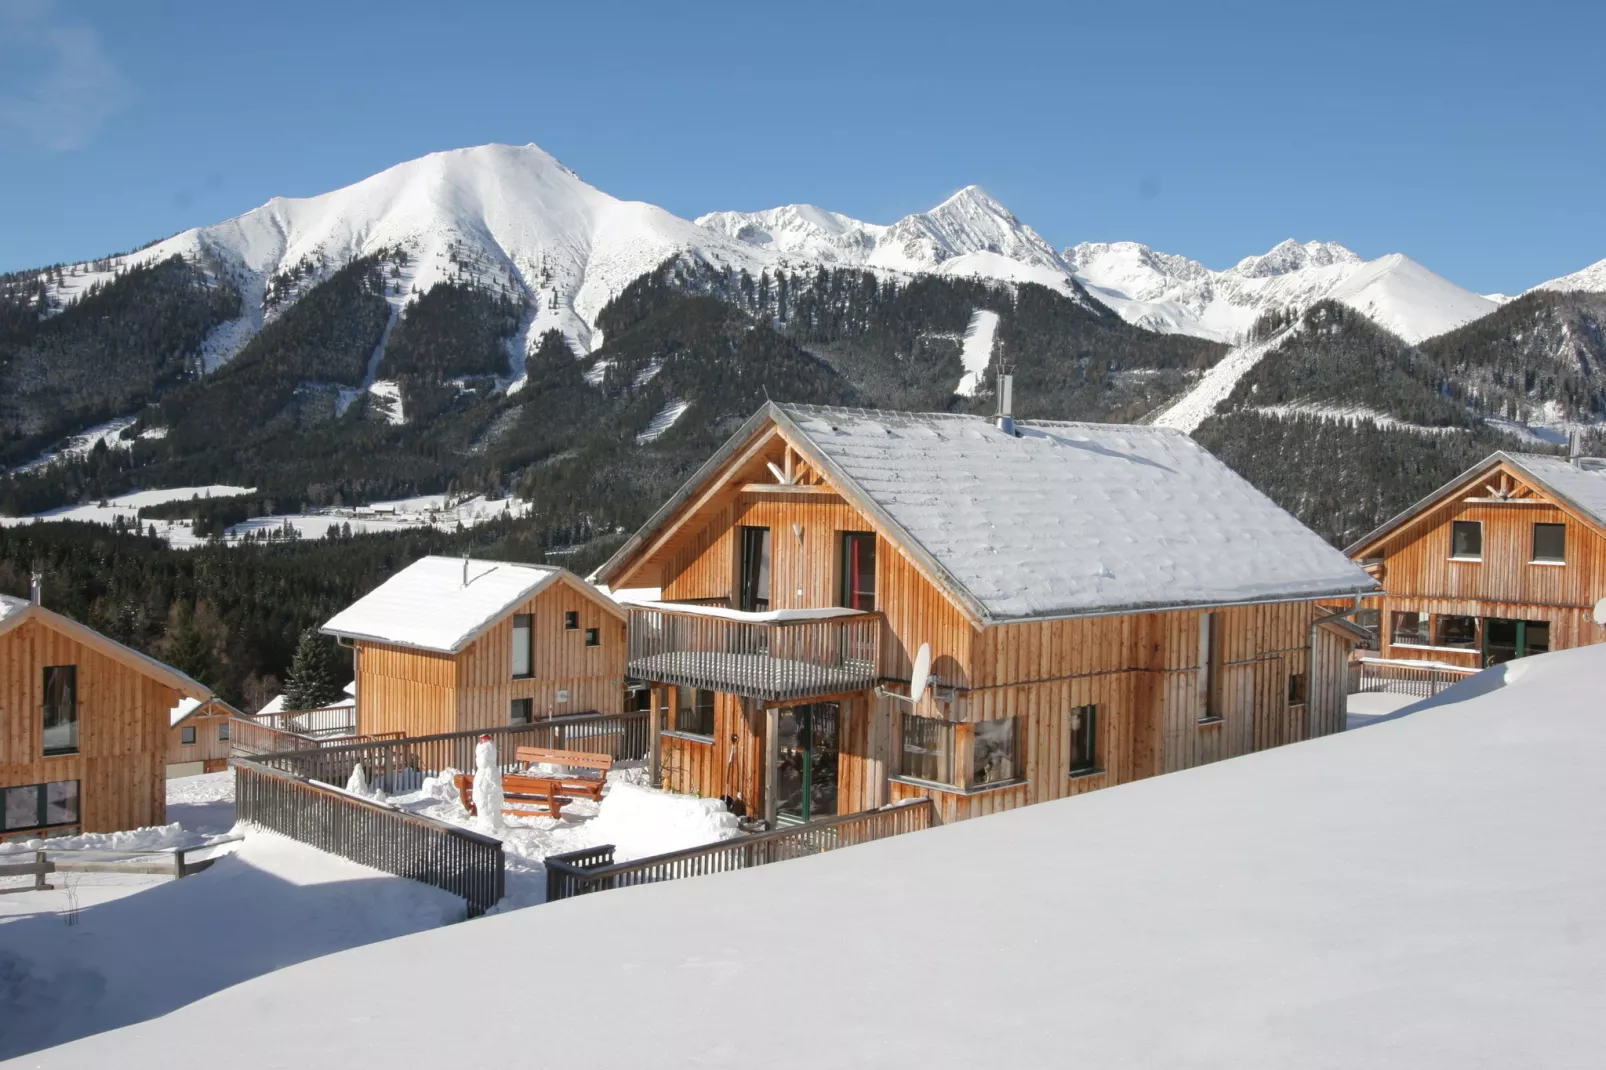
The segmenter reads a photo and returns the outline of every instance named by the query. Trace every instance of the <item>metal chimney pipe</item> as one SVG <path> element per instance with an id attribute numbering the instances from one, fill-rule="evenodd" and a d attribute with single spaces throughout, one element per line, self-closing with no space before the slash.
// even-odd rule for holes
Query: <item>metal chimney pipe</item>
<path id="1" fill-rule="evenodd" d="M 462 560 L 462 586 L 466 588 L 468 586 L 469 578 L 468 574 L 469 566 L 469 558 L 465 554 Z"/>
<path id="2" fill-rule="evenodd" d="M 31 577 L 30 592 L 30 601 L 37 605 L 42 605 L 42 573 L 34 572 Z"/>
<path id="3" fill-rule="evenodd" d="M 1007 434 L 1015 435 L 1015 427 L 1012 415 L 1012 397 L 1013 375 L 1005 373 L 999 373 L 997 381 L 998 412 L 995 421 L 996 426 Z"/>

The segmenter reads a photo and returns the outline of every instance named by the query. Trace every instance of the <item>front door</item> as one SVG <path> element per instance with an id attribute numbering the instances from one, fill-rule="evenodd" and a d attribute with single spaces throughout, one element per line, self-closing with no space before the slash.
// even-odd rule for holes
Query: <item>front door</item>
<path id="1" fill-rule="evenodd" d="M 784 823 L 802 822 L 837 815 L 838 741 L 839 707 L 837 703 L 817 703 L 780 709 L 777 716 L 778 740 L 775 780 L 777 820 Z"/>
<path id="2" fill-rule="evenodd" d="M 1549 648 L 1549 622 L 1485 617 L 1483 631 L 1483 664 L 1487 667 L 1529 655 L 1547 652 Z"/>

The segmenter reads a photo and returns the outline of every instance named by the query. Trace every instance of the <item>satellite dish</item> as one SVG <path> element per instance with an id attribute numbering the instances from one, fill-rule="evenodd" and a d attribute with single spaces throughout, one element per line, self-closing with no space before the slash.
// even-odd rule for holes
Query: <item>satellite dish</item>
<path id="1" fill-rule="evenodd" d="M 929 684 L 932 655 L 929 643 L 921 643 L 914 660 L 910 685 L 910 700 L 917 703 L 923 696 Z M 1602 603 L 1606 606 L 1606 599 Z"/>
<path id="2" fill-rule="evenodd" d="M 1606 597 L 1604 597 L 1595 604 L 1593 611 L 1593 620 L 1599 625 L 1606 626 Z"/>

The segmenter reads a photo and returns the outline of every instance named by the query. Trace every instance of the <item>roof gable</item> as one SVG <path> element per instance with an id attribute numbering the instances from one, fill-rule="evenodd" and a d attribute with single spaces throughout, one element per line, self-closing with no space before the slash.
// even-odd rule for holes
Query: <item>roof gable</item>
<path id="1" fill-rule="evenodd" d="M 1390 519 L 1345 550 L 1353 559 L 1375 554 L 1385 542 L 1402 534 L 1409 527 L 1431 521 L 1434 515 L 1461 502 L 1476 504 L 1513 504 L 1541 500 L 1560 508 L 1606 537 L 1606 464 L 1589 458 L 1601 467 L 1577 465 L 1563 457 L 1497 451 Z"/>
<path id="2" fill-rule="evenodd" d="M 31 620 L 60 633 L 72 640 L 173 689 L 185 697 L 204 700 L 212 695 L 211 690 L 178 670 L 102 634 L 70 618 L 32 602 L 0 594 L 0 636 Z"/>
<path id="3" fill-rule="evenodd" d="M 1185 435 L 1168 429 L 1119 425 L 1021 422 L 1013 436 L 982 417 L 769 405 L 754 417 L 597 575 L 610 582 L 709 494 L 711 482 L 731 476 L 771 424 L 977 623 L 1316 597 L 1373 590 L 1377 583 Z"/>
<path id="4" fill-rule="evenodd" d="M 450 654 L 458 653 L 520 604 L 554 584 L 567 582 L 616 616 L 623 616 L 617 604 L 563 568 L 506 562 L 431 556 L 415 561 L 329 620 L 321 629 L 323 633 L 348 639 L 378 642 Z"/>

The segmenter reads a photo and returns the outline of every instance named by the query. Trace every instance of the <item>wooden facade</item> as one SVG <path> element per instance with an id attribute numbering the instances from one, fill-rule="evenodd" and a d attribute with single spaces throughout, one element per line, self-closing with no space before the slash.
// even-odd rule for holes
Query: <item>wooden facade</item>
<path id="1" fill-rule="evenodd" d="M 634 553 L 610 563 L 599 578 L 617 587 L 660 587 L 662 602 L 738 605 L 742 528 L 770 530 L 769 609 L 809 609 L 842 605 L 845 532 L 875 534 L 875 610 L 885 618 L 878 674 L 885 688 L 819 697 L 833 706 L 835 725 L 835 812 L 850 813 L 913 797 L 932 797 L 943 820 L 956 820 L 1089 791 L 1343 729 L 1345 666 L 1354 642 L 1353 630 L 1325 620 L 1333 612 L 1310 601 L 994 624 L 977 621 L 949 595 L 910 549 L 808 463 L 801 445 L 773 426 L 704 485 Z M 676 733 L 674 710 L 684 701 L 673 684 L 654 679 L 653 706 L 663 729 L 659 767 L 665 788 L 727 798 L 748 813 L 776 816 L 777 766 L 786 764 L 776 736 L 782 706 L 727 691 L 715 695 L 712 733 Z M 952 743 L 950 778 L 942 783 L 907 775 L 903 734 L 905 714 L 941 722 Z M 1017 768 L 1003 783 L 976 785 L 971 770 L 982 723 L 1012 720 Z M 914 706 L 880 691 L 907 692 L 914 655 L 922 643 L 931 646 L 933 675 L 940 682 Z M 1072 717 L 1094 707 L 1092 768 L 1072 768 Z"/>
<path id="2" fill-rule="evenodd" d="M 622 613 L 607 598 L 566 572 L 560 579 L 500 613 L 495 620 L 460 651 L 448 653 L 364 639 L 354 640 L 358 732 L 365 734 L 400 732 L 414 736 L 508 725 L 515 700 L 528 700 L 533 719 L 583 712 L 619 713 L 624 709 L 625 622 Z M 520 676 L 513 675 L 513 618 L 524 613 L 532 617 L 531 673 Z M 586 645 L 594 629 L 597 645 Z"/>
<path id="3" fill-rule="evenodd" d="M 1606 593 L 1606 531 L 1595 517 L 1572 507 L 1512 460 L 1493 459 L 1350 549 L 1351 556 L 1381 580 L 1385 593 L 1366 601 L 1378 613 L 1380 654 L 1383 658 L 1434 662 L 1475 669 L 1527 653 L 1564 649 L 1606 641 L 1606 630 L 1592 620 L 1592 608 Z M 1559 526 L 1564 533 L 1561 560 L 1535 560 L 1536 525 Z M 1477 524 L 1480 545 L 1478 554 L 1455 553 L 1456 524 Z M 1506 644 L 1522 621 L 1522 645 L 1513 653 Z"/>
<path id="4" fill-rule="evenodd" d="M 230 755 L 230 719 L 241 715 L 233 707 L 214 697 L 197 705 L 169 728 L 166 760 L 168 777 L 179 777 L 224 770 Z"/>
<path id="5" fill-rule="evenodd" d="M 35 607 L 0 618 L 0 796 L 6 808 L 0 812 L 0 836 L 116 831 L 164 823 L 170 711 L 180 699 L 209 697 L 194 681 L 57 614 Z M 77 738 L 70 747 L 57 735 L 53 754 L 46 755 L 44 716 L 47 669 L 72 669 Z M 44 820 L 30 831 L 24 819 L 31 787 L 41 787 L 39 811 Z"/>

